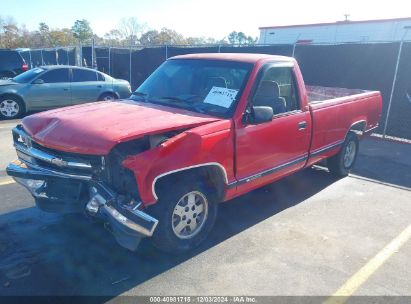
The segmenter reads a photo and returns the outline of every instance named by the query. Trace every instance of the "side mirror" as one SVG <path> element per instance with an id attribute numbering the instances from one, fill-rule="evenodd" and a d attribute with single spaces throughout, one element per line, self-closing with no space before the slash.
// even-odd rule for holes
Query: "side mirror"
<path id="1" fill-rule="evenodd" d="M 273 115 L 273 110 L 271 107 L 263 106 L 253 106 L 251 109 L 250 113 L 247 114 L 247 122 L 250 124 L 258 124 L 272 121 Z"/>
<path id="2" fill-rule="evenodd" d="M 42 79 L 37 79 L 33 81 L 33 84 L 44 84 L 44 80 Z"/>

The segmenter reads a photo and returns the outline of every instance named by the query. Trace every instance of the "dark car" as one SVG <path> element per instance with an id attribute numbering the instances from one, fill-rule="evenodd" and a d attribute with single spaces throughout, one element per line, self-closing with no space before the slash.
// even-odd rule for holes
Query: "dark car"
<path id="1" fill-rule="evenodd" d="M 28 66 L 18 51 L 14 50 L 4 49 L 0 49 L 0 79 L 6 79 L 14 77 L 28 70 Z"/>
<path id="2" fill-rule="evenodd" d="M 0 118 L 4 118 L 9 119 L 18 117 L 29 111 L 36 111 L 102 100 L 108 101 L 120 98 L 128 98 L 131 94 L 131 88 L 128 81 L 114 78 L 101 72 L 92 69 L 73 66 L 55 65 L 57 66 L 45 66 L 34 68 L 15 77 L 5 80 L 0 80 Z"/>

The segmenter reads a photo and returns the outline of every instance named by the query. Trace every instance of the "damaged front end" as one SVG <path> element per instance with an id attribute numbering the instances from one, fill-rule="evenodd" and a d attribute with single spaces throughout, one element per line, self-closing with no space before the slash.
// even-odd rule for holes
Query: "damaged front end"
<path id="1" fill-rule="evenodd" d="M 13 129 L 14 143 L 19 160 L 8 164 L 7 173 L 19 183 L 29 190 L 35 200 L 37 206 L 44 211 L 55 212 L 85 212 L 94 217 L 99 218 L 108 223 L 113 234 L 119 244 L 128 249 L 136 250 L 142 238 L 152 236 L 159 221 L 143 211 L 143 205 L 139 200 L 138 189 L 133 174 L 118 163 L 119 155 L 111 155 L 105 157 L 90 155 L 80 155 L 53 150 L 40 145 L 33 141 L 20 125 Z M 110 170 L 110 167 L 120 166 L 115 170 Z M 122 152 L 114 149 L 114 154 Z"/>

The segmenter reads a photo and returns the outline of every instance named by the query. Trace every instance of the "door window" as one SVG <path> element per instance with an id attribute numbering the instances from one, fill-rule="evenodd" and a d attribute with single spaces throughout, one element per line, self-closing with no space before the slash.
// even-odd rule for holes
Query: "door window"
<path id="1" fill-rule="evenodd" d="M 69 82 L 69 78 L 68 69 L 55 69 L 48 71 L 39 77 L 41 79 L 45 82 L 43 83 L 58 83 Z"/>
<path id="2" fill-rule="evenodd" d="M 98 79 L 96 80 L 101 81 L 105 81 L 105 77 L 100 73 L 97 73 L 97 77 Z"/>
<path id="3" fill-rule="evenodd" d="M 73 74 L 73 82 L 82 82 L 93 81 L 97 81 L 97 72 L 95 71 L 91 71 L 80 69 L 74 69 L 72 70 Z"/>
<path id="4" fill-rule="evenodd" d="M 270 67 L 265 72 L 258 86 L 253 98 L 252 103 L 255 106 L 267 106 L 273 108 L 274 115 L 280 114 L 293 111 L 300 109 L 296 85 L 296 84 L 292 67 Z"/>

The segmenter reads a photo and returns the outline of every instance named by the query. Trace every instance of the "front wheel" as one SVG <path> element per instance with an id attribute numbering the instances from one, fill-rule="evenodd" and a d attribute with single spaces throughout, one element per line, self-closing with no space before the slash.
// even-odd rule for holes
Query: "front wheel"
<path id="1" fill-rule="evenodd" d="M 339 153 L 331 157 L 327 161 L 327 163 L 329 170 L 334 176 L 341 177 L 347 176 L 354 165 L 358 153 L 359 147 L 359 143 L 358 136 L 353 132 L 349 132 L 345 140 Z"/>
<path id="2" fill-rule="evenodd" d="M 208 235 L 214 225 L 217 214 L 217 204 L 201 184 L 190 185 L 186 183 L 178 186 L 172 185 L 161 195 L 159 201 L 149 209 L 150 213 L 160 221 L 152 238 L 153 245 L 163 251 L 176 254 L 185 252 L 193 249 L 199 245 Z"/>
<path id="3" fill-rule="evenodd" d="M 24 114 L 25 112 L 25 107 L 24 102 L 20 99 L 14 96 L 8 96 L 0 98 L 0 118 L 5 119 L 12 119 L 17 118 Z"/>

